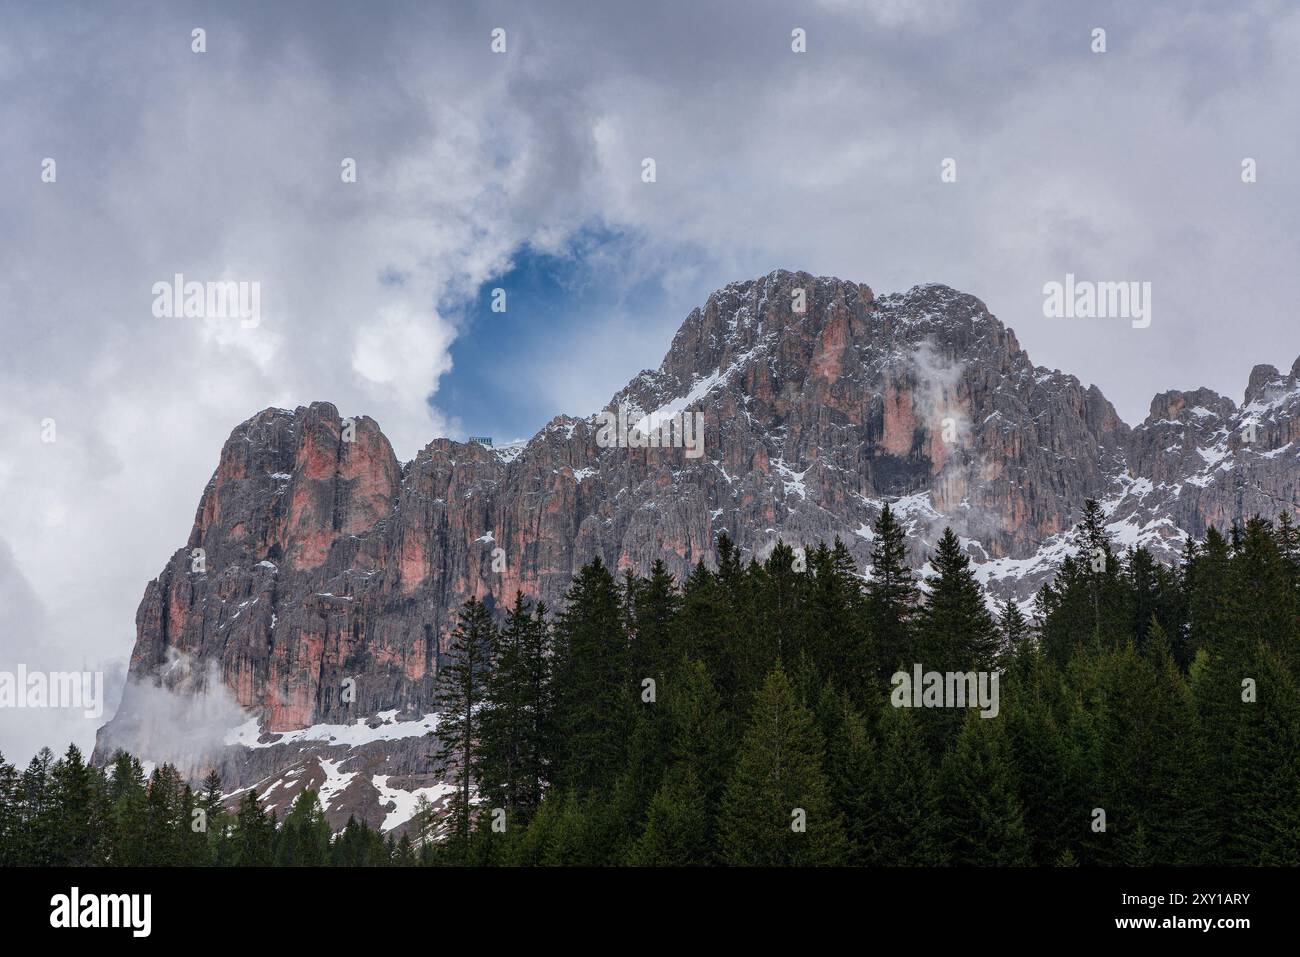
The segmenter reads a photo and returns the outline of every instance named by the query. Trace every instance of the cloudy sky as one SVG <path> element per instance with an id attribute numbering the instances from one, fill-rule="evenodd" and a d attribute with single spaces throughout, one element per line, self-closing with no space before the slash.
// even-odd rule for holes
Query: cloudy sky
<path id="1" fill-rule="evenodd" d="M 1035 361 L 1098 384 L 1130 423 L 1140 421 L 1154 392 L 1208 385 L 1238 400 L 1252 364 L 1289 366 L 1299 352 L 1300 10 L 1286 2 L 1132 4 L 899 0 L 439 3 L 8 3 L 0 45 L 0 669 L 99 667 L 120 683 L 144 586 L 185 538 L 225 436 L 258 409 L 326 400 L 379 421 L 404 459 L 436 435 L 525 438 L 557 412 L 589 414 L 642 368 L 657 366 L 680 320 L 715 287 L 782 267 L 864 281 L 880 294 L 935 280 L 975 294 L 1015 330 Z M 1043 318 L 1043 286 L 1065 277 L 1152 282 L 1152 325 Z M 260 282 L 261 323 L 154 317 L 152 285 L 175 276 Z M 0 752 L 24 762 L 39 743 L 90 745 L 96 723 L 62 712 L 0 710 Z M 508 291 L 504 315 L 487 308 L 495 287 Z M 957 160 L 957 182 L 939 181 L 945 157 Z M 1242 183 L 1244 157 L 1256 159 L 1258 182 Z M 643 158 L 655 158 L 657 182 L 641 182 Z M 806 54 L 791 51 L 793 29 L 806 30 Z M 1093 28 L 1106 29 L 1106 53 L 1093 53 Z M 491 51 L 493 29 L 505 29 L 506 53 Z M 356 183 L 342 182 L 343 159 L 356 160 Z M 206 53 L 192 51 L 194 28 L 206 30 Z M 56 441 L 42 442 L 44 420 L 54 419 Z"/>

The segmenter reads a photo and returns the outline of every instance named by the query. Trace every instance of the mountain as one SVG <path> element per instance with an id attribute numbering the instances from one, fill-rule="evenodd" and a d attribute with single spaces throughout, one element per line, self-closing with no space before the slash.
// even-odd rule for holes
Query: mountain
<path id="1" fill-rule="evenodd" d="M 597 555 L 612 567 L 645 571 L 659 557 L 677 577 L 712 557 L 717 535 L 726 531 L 747 555 L 763 556 L 779 538 L 795 545 L 842 538 L 867 574 L 874 520 L 890 502 L 908 528 L 911 560 L 919 567 L 945 526 L 952 526 L 993 594 L 1028 600 L 1070 547 L 1069 534 L 1086 498 L 1101 500 L 1117 546 L 1145 545 L 1164 561 L 1176 558 L 1186 534 L 1297 506 L 1300 360 L 1285 375 L 1269 365 L 1253 369 L 1241 406 L 1206 389 L 1162 392 L 1137 428 L 1124 424 L 1099 389 L 1059 371 L 1034 366 L 1013 335 L 977 298 L 937 284 L 878 298 L 866 285 L 780 270 L 719 290 L 686 318 L 658 370 L 639 373 L 606 407 L 619 417 L 556 417 L 527 443 L 502 448 L 436 438 L 410 462 L 399 463 L 377 422 L 363 416 L 344 421 L 330 403 L 263 411 L 234 429 L 199 503 L 192 533 L 144 592 L 123 706 L 98 735 L 99 761 L 120 745 L 150 760 L 174 760 L 194 772 L 216 764 L 232 797 L 252 787 L 281 812 L 304 786 L 318 788 L 336 829 L 352 814 L 390 830 L 407 821 L 420 794 L 437 803 L 449 790 L 430 770 L 433 682 L 457 606 L 473 594 L 496 608 L 520 591 L 557 605 L 576 570 Z M 629 448 L 620 440 L 626 424 L 655 425 L 700 413 L 702 448 Z"/>

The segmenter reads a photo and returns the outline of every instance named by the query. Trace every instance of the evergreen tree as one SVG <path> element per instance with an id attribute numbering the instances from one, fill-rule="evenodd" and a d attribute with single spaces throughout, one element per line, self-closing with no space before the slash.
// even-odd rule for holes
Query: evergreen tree
<path id="1" fill-rule="evenodd" d="M 483 703 L 479 717 L 480 760 L 479 765 L 480 789 L 491 806 L 509 809 L 511 818 L 523 825 L 538 807 L 547 778 L 553 706 L 550 667 L 550 635 L 544 606 L 538 605 L 535 613 L 520 592 L 503 628 L 494 634 L 491 669 L 486 676 Z"/>
<path id="2" fill-rule="evenodd" d="M 1060 672 L 1038 649 L 1026 644 L 1011 662 L 1002 707 L 1006 714 L 1017 788 L 1035 863 L 1053 866 L 1081 837 L 1079 822 L 1085 813 L 1087 802 L 1085 783 L 1082 779 L 1082 762 L 1074 737 L 1066 732 L 1075 704 L 1063 690 Z"/>
<path id="3" fill-rule="evenodd" d="M 702 839 L 712 846 L 716 845 L 716 810 L 721 804 L 728 775 L 732 766 L 735 747 L 731 721 L 721 696 L 703 662 L 681 661 L 670 674 L 662 705 L 667 745 L 667 759 L 671 766 L 670 794 L 682 794 L 688 781 L 693 782 L 693 798 L 699 806 L 709 810 L 701 834 Z"/>
<path id="4" fill-rule="evenodd" d="M 408 831 L 412 836 L 413 844 L 418 851 L 422 864 L 431 862 L 427 859 L 436 847 L 439 821 L 439 816 L 436 808 L 426 795 L 420 793 L 416 800 L 415 807 L 408 826 Z"/>
<path id="5" fill-rule="evenodd" d="M 633 866 L 697 866 L 711 863 L 713 850 L 710 840 L 712 810 L 703 796 L 702 784 L 688 765 L 670 769 L 651 801 L 645 828 L 630 850 L 626 861 Z"/>
<path id="6" fill-rule="evenodd" d="M 671 672 L 665 691 L 663 706 L 669 730 L 671 761 L 689 765 L 697 776 L 703 779 L 717 776 L 728 763 L 733 750 L 724 713 L 724 703 L 704 662 L 683 660 Z"/>
<path id="7" fill-rule="evenodd" d="M 1151 636 L 1159 639 L 1147 653 L 1139 654 L 1131 642 L 1123 648 L 1080 659 L 1072 664 L 1072 684 L 1078 688 L 1092 727 L 1093 754 L 1088 773 L 1097 806 L 1106 809 L 1107 831 L 1091 840 L 1092 851 L 1085 857 L 1100 863 L 1127 864 L 1138 862 L 1167 865 L 1182 863 L 1205 829 L 1202 780 L 1207 770 L 1199 761 L 1195 708 L 1157 622 Z"/>
<path id="8" fill-rule="evenodd" d="M 55 866 L 93 866 L 102 863 L 100 851 L 103 834 L 96 828 L 96 797 L 93 786 L 93 770 L 86 765 L 78 748 L 71 744 L 63 757 L 52 766 L 49 778 L 49 812 L 54 823 L 48 830 L 50 842 L 47 852 L 48 862 Z"/>
<path id="9" fill-rule="evenodd" d="M 606 794 L 605 800 L 596 802 L 597 816 L 590 822 L 594 840 L 601 849 L 599 859 L 589 862 L 600 865 L 623 863 L 629 849 L 642 831 L 646 814 L 658 783 L 662 781 L 666 765 L 665 729 L 658 704 L 646 703 L 634 717 L 628 745 L 625 768 Z"/>
<path id="10" fill-rule="evenodd" d="M 597 560 L 576 575 L 553 638 L 543 609 L 518 595 L 500 632 L 483 603 L 466 602 L 438 676 L 439 751 L 457 788 L 449 820 L 421 799 L 407 828 L 383 835 L 353 818 L 334 840 L 316 794 L 302 792 L 280 826 L 249 789 L 233 815 L 223 809 L 220 775 L 210 772 L 197 794 L 168 763 L 145 776 L 139 760 L 119 750 L 101 770 L 71 746 L 61 758 L 43 748 L 21 773 L 0 756 L 0 865 L 480 865 L 937 864 L 1300 865 L 1300 534 L 1287 516 L 1235 525 L 1229 539 L 1210 528 L 1203 543 L 1187 540 L 1181 566 L 1167 569 L 1140 547 L 1117 559 L 1106 541 L 1102 510 L 1086 504 L 1072 553 L 1039 593 L 1032 627 L 1013 600 L 1003 602 L 996 625 L 951 530 L 940 540 L 925 601 L 904 562 L 903 535 L 889 509 L 876 524 L 872 571 L 864 593 L 844 544 L 795 550 L 778 541 L 766 561 L 742 565 L 734 542 L 719 539 L 717 572 L 699 563 L 679 593 L 661 564 L 646 579 L 615 577 Z M 1000 721 L 957 710 L 888 707 L 882 675 L 917 660 L 934 670 L 1001 670 Z M 1098 806 L 1107 812 L 1105 832 L 1089 827 Z M 506 810 L 506 832 L 493 829 L 496 807 Z M 484 812 L 469 813 L 475 788 Z"/>
<path id="11" fill-rule="evenodd" d="M 671 662 L 674 619 L 678 612 L 680 600 L 674 581 L 661 560 L 656 559 L 651 568 L 650 576 L 635 593 L 633 612 L 633 629 L 630 653 L 630 671 L 636 681 L 650 676 L 661 682 Z"/>
<path id="12" fill-rule="evenodd" d="M 1097 500 L 1089 499 L 1084 502 L 1083 515 L 1075 530 L 1078 552 L 1076 556 L 1088 578 L 1090 595 L 1093 607 L 1093 628 L 1095 643 L 1099 643 L 1102 630 L 1102 600 L 1105 580 L 1117 572 L 1117 562 L 1104 527 L 1104 514 Z"/>
<path id="13" fill-rule="evenodd" d="M 468 844 L 471 825 L 471 794 L 481 766 L 477 724 L 478 712 L 486 696 L 486 673 L 493 644 L 498 640 L 488 608 L 472 596 L 462 605 L 447 655 L 438 672 L 435 699 L 439 720 L 434 734 L 437 742 L 437 769 L 456 786 L 449 823 L 449 838 L 455 846 L 463 848 Z"/>
<path id="14" fill-rule="evenodd" d="M 619 613 L 619 598 L 616 583 L 599 557 L 580 570 L 567 594 L 565 611 L 559 616 L 556 631 L 555 685 L 559 759 L 552 776 L 559 786 L 586 792 L 610 786 L 623 767 L 635 696 L 628 672 L 628 644 Z"/>
<path id="15" fill-rule="evenodd" d="M 1049 660 L 1063 668 L 1079 650 L 1122 647 L 1132 636 L 1132 596 L 1121 574 L 1121 564 L 1111 548 L 1104 526 L 1104 514 L 1096 500 L 1085 501 L 1083 517 L 1075 529 L 1076 554 L 1065 559 L 1053 581 L 1039 591 L 1038 613 L 1042 622 L 1042 643 Z"/>
<path id="16" fill-rule="evenodd" d="M 761 688 L 752 713 L 750 726 L 742 741 L 722 808 L 722 852 L 728 863 L 751 866 L 794 865 L 799 866 L 841 864 L 847 851 L 842 824 L 832 805 L 822 765 L 823 741 L 810 712 L 796 700 L 789 681 L 779 663 Z"/>
<path id="17" fill-rule="evenodd" d="M 1152 619 L 1159 621 L 1162 604 L 1158 568 L 1152 554 L 1146 548 L 1138 548 L 1129 552 L 1124 567 L 1125 582 L 1132 597 L 1130 632 L 1139 648 L 1144 646 Z"/>
<path id="18" fill-rule="evenodd" d="M 718 539 L 717 596 L 721 601 L 709 626 L 712 630 L 702 644 L 704 652 L 701 656 L 721 694 L 729 701 L 741 701 L 749 696 L 764 673 L 757 670 L 769 651 L 762 641 L 754 641 L 760 630 L 752 577 L 741 562 L 739 549 L 724 532 Z"/>
<path id="19" fill-rule="evenodd" d="M 676 615 L 671 663 L 685 658 L 703 661 L 726 701 L 741 701 L 755 680 L 755 668 L 768 653 L 771 637 L 754 616 L 754 593 L 752 576 L 740 565 L 738 550 L 725 534 L 718 539 L 719 568 L 716 573 L 709 570 L 701 560 L 683 585 L 679 615 Z"/>
<path id="20" fill-rule="evenodd" d="M 515 866 L 541 866 L 548 855 L 549 850 L 557 835 L 565 801 L 563 796 L 559 795 L 552 789 L 544 797 L 535 814 L 523 830 L 522 835 L 511 842 L 508 862 Z"/>
<path id="21" fill-rule="evenodd" d="M 959 542 L 951 528 L 946 528 L 931 560 L 936 573 L 929 581 L 930 591 L 918 615 L 919 659 L 927 668 L 942 671 L 988 671 L 994 666 L 999 644 L 996 627 L 987 609 L 982 591 L 971 570 L 969 558 L 961 551 Z"/>
<path id="22" fill-rule="evenodd" d="M 145 776 L 138 760 L 125 751 L 119 750 L 114 755 L 108 787 L 112 833 L 108 855 L 110 863 L 117 866 L 142 866 L 148 862 L 149 852 L 147 845 L 148 807 Z"/>
<path id="23" fill-rule="evenodd" d="M 1300 866 L 1300 688 L 1276 651 L 1262 644 L 1255 644 L 1244 668 L 1254 678 L 1254 701 L 1241 684 L 1237 684 L 1240 719 L 1234 722 L 1234 735 L 1224 787 L 1233 819 L 1224 830 L 1226 864 Z"/>
<path id="24" fill-rule="evenodd" d="M 1294 641 L 1295 611 L 1286 566 L 1269 523 L 1256 519 L 1233 531 L 1230 545 L 1211 529 L 1190 574 L 1191 631 L 1197 653 L 1191 669 L 1193 692 L 1199 714 L 1203 748 L 1210 768 L 1212 832 L 1222 838 L 1209 846 L 1211 863 L 1239 863 L 1250 856 L 1234 840 L 1242 810 L 1236 799 L 1240 780 L 1251 772 L 1241 764 L 1244 745 L 1259 711 L 1243 700 L 1244 688 L 1251 682 L 1259 690 L 1261 670 L 1270 659 L 1268 648 L 1281 657 L 1284 669 L 1296 673 L 1285 663 Z"/>
<path id="25" fill-rule="evenodd" d="M 549 828 L 539 863 L 545 866 L 596 866 L 605 862 L 608 849 L 600 845 L 601 817 L 600 810 L 595 804 L 582 801 L 575 792 L 569 791 L 558 798 L 557 815 L 554 820 L 545 822 Z"/>
<path id="26" fill-rule="evenodd" d="M 1201 548 L 1189 545 L 1185 554 L 1183 577 L 1187 598 L 1189 625 L 1189 637 L 1186 661 L 1190 662 L 1202 648 L 1210 653 L 1227 645 L 1232 633 L 1227 611 L 1228 599 L 1230 555 L 1228 543 L 1216 528 L 1211 527 L 1207 532 Z"/>
<path id="27" fill-rule="evenodd" d="M 363 822 L 356 821 L 351 815 L 345 826 L 331 846 L 331 861 L 335 866 L 346 867 L 373 867 L 387 864 L 388 858 L 383 839 Z"/>
<path id="28" fill-rule="evenodd" d="M 1091 634 L 1090 628 L 1091 594 L 1084 566 L 1072 556 L 1066 556 L 1051 581 L 1042 585 L 1035 599 L 1036 618 L 1041 622 L 1040 643 L 1043 653 L 1051 664 L 1064 669 L 1077 650 L 1089 642 Z"/>
<path id="29" fill-rule="evenodd" d="M 1150 706 L 1155 722 L 1165 728 L 1165 739 L 1156 758 L 1146 772 L 1151 790 L 1161 796 L 1147 812 L 1154 818 L 1149 828 L 1154 862 L 1178 865 L 1197 865 L 1209 859 L 1214 845 L 1219 842 L 1213 827 L 1214 796 L 1210 788 L 1212 769 L 1192 688 L 1173 656 L 1170 642 L 1158 620 L 1153 617 L 1143 655 L 1152 664 L 1154 685 Z"/>
<path id="30" fill-rule="evenodd" d="M 328 862 L 330 854 L 331 830 L 327 822 L 316 791 L 311 789 L 305 789 L 298 794 L 280 826 L 275 839 L 275 862 L 277 866 L 308 867 L 324 866 Z"/>
<path id="31" fill-rule="evenodd" d="M 345 825 L 331 845 L 330 862 L 333 867 L 356 867 L 363 866 L 363 856 L 359 849 L 359 826 L 354 815 L 350 815 Z"/>
<path id="32" fill-rule="evenodd" d="M 843 815 L 846 836 L 849 844 L 847 863 L 857 865 L 869 863 L 869 856 L 879 824 L 877 807 L 874 802 L 878 787 L 875 748 L 865 719 L 855 708 L 846 694 L 838 693 L 828 684 L 824 687 L 819 708 L 827 738 L 826 770 L 833 802 Z"/>
<path id="33" fill-rule="evenodd" d="M 935 774 L 916 718 L 910 709 L 885 705 L 879 722 L 880 736 L 877 753 L 874 806 L 877 810 L 878 825 L 863 856 L 866 862 L 874 866 L 933 866 L 948 862 L 942 839 L 946 825 L 942 818 Z"/>
<path id="34" fill-rule="evenodd" d="M 952 749 L 944 759 L 941 772 L 942 804 L 946 820 L 950 859 L 953 864 L 971 866 L 1023 866 L 1032 863 L 1030 838 L 1024 825 L 1022 808 L 1017 794 L 1015 770 L 1001 720 L 981 718 L 976 712 L 967 712 L 966 719 Z"/>
<path id="35" fill-rule="evenodd" d="M 19 778 L 16 766 L 5 761 L 2 753 L 0 753 L 0 867 L 17 866 L 21 861 L 19 852 L 22 830 L 22 817 L 20 801 Z"/>
<path id="36" fill-rule="evenodd" d="M 1230 561 L 1227 603 L 1227 623 L 1233 639 L 1238 645 L 1237 654 L 1259 642 L 1273 647 L 1295 675 L 1300 672 L 1300 634 L 1297 630 L 1299 612 L 1287 562 L 1280 551 L 1272 524 L 1257 516 L 1246 523 Z"/>
<path id="37" fill-rule="evenodd" d="M 803 647 L 807 652 L 818 680 L 834 680 L 851 692 L 856 700 L 862 701 L 871 683 L 871 662 L 865 630 L 865 603 L 861 582 L 853 559 L 844 543 L 837 537 L 831 550 L 822 545 L 807 555 L 808 574 L 802 601 Z"/>
<path id="38" fill-rule="evenodd" d="M 904 530 L 897 522 L 890 507 L 886 504 L 874 526 L 871 573 L 866 585 L 866 604 L 869 621 L 874 670 L 878 680 L 882 681 L 901 667 L 909 669 L 916 656 L 911 642 L 912 622 L 918 595 L 914 574 L 905 561 L 906 547 Z"/>
<path id="39" fill-rule="evenodd" d="M 806 572 L 795 571 L 796 555 L 792 549 L 779 540 L 763 564 L 752 563 L 749 570 L 751 594 L 755 596 L 757 623 L 751 642 L 746 665 L 746 689 L 752 694 L 758 690 L 778 659 L 790 661 L 797 660 L 804 654 L 804 634 L 799 625 L 799 612 L 806 583 Z"/>
<path id="40" fill-rule="evenodd" d="M 393 863 L 395 866 L 412 867 L 416 865 L 416 860 L 413 845 L 409 834 L 403 834 L 397 843 L 393 856 L 394 858 Z"/>
<path id="41" fill-rule="evenodd" d="M 1300 587 L 1300 526 L 1296 526 L 1289 512 L 1282 512 L 1278 517 L 1278 521 L 1276 537 L 1278 550 L 1282 560 L 1290 586 L 1290 591 L 1294 595 Z"/>
<path id="42" fill-rule="evenodd" d="M 226 812 L 222 798 L 222 784 L 220 774 L 213 768 L 205 778 L 202 790 L 199 795 L 196 804 L 204 813 L 209 862 L 217 866 L 225 866 L 231 864 L 231 856 L 227 838 L 231 820 L 230 815 Z"/>
<path id="43" fill-rule="evenodd" d="M 169 763 L 165 763 L 154 770 L 149 781 L 146 797 L 144 843 L 145 861 L 152 866 L 177 866 L 183 863 L 181 844 L 181 824 L 180 820 L 182 785 L 181 777 L 175 767 Z"/>
<path id="44" fill-rule="evenodd" d="M 33 757 L 19 778 L 19 790 L 22 813 L 22 838 L 18 855 L 24 866 L 48 866 L 54 862 L 58 844 L 58 822 L 50 780 L 54 761 L 53 751 L 44 746 Z"/>
<path id="45" fill-rule="evenodd" d="M 273 814 L 262 810 L 255 789 L 250 789 L 241 800 L 237 813 L 232 835 L 233 857 L 234 864 L 241 867 L 256 866 L 272 866 L 275 862 L 275 842 L 276 826 Z"/>
<path id="46" fill-rule="evenodd" d="M 207 810 L 200 806 L 200 799 L 188 784 L 184 784 L 181 792 L 178 817 L 179 841 L 179 863 L 184 866 L 207 866 L 211 861 L 207 830 Z"/>
<path id="47" fill-rule="evenodd" d="M 1004 666 L 1020 653 L 1031 637 L 1031 627 L 1015 600 L 1008 599 L 1004 601 L 998 624 L 998 629 L 1001 641 L 1000 650 L 1000 663 Z"/>

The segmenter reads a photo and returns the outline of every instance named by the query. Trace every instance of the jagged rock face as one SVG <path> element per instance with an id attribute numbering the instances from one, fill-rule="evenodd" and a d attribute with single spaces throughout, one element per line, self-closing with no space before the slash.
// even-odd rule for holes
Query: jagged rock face
<path id="1" fill-rule="evenodd" d="M 1122 504 L 1135 515 L 1128 523 L 1135 528 L 1137 520 L 1160 522 L 1175 535 L 1185 532 L 1200 537 L 1210 525 L 1222 528 L 1256 514 L 1272 517 L 1283 511 L 1293 511 L 1300 496 L 1300 470 L 1296 469 L 1300 442 L 1300 358 L 1285 376 L 1271 365 L 1257 365 L 1252 371 L 1242 407 L 1208 389 L 1166 392 L 1153 399 L 1150 415 L 1132 435 L 1128 461 L 1135 481 Z"/>
<path id="2" fill-rule="evenodd" d="M 1085 498 L 1101 499 L 1120 544 L 1147 544 L 1165 559 L 1176 554 L 1186 533 L 1296 506 L 1300 359 L 1287 376 L 1266 365 L 1253 370 L 1243 407 L 1207 390 L 1161 393 L 1141 426 L 1128 428 L 1097 388 L 1032 364 L 1013 335 L 978 299 L 937 284 L 877 299 L 865 285 L 780 271 L 721 289 L 685 320 L 659 370 L 642 372 L 609 403 L 625 423 L 658 423 L 677 411 L 702 414 L 703 449 L 613 447 L 601 420 L 557 417 L 524 446 L 500 449 L 437 439 L 402 466 L 374 421 L 361 416 L 347 424 L 330 404 L 261 412 L 233 431 L 201 500 L 190 539 L 148 587 L 138 613 L 131 672 L 138 684 L 169 683 L 178 654 L 200 667 L 263 725 L 262 747 L 246 732 L 219 761 L 230 789 L 277 784 L 273 798 L 290 799 L 296 787 L 326 785 L 336 827 L 353 811 L 375 823 L 392 822 L 415 787 L 437 797 L 428 737 L 409 734 L 432 710 L 433 678 L 458 605 L 471 594 L 500 605 L 517 591 L 558 604 L 574 572 L 593 557 L 642 572 L 657 558 L 679 577 L 700 559 L 711 563 L 716 536 L 726 531 L 749 554 L 763 555 L 780 536 L 793 545 L 842 538 L 867 573 L 873 521 L 890 501 L 909 527 L 911 558 L 919 566 L 946 524 L 955 529 L 994 593 L 1027 598 L 1050 573 Z M 129 688 L 118 716 L 101 734 L 100 751 L 130 719 L 137 693 Z M 311 735 L 273 737 L 312 726 Z"/>
<path id="3" fill-rule="evenodd" d="M 706 419 L 706 456 L 676 473 L 686 488 L 709 488 L 711 531 L 726 530 L 745 548 L 759 550 L 779 533 L 796 542 L 844 537 L 864 564 L 869 553 L 868 527 L 884 501 L 901 498 L 919 533 L 939 531 L 944 521 L 982 545 L 976 554 L 997 558 L 1023 552 L 1064 527 L 1073 508 L 1105 482 L 1105 474 L 1121 460 L 1128 431 L 1099 391 L 1083 389 L 1074 378 L 1035 369 L 1010 332 L 978 300 L 938 285 L 876 300 L 867 287 L 799 274 L 777 273 L 755 282 L 728 285 L 688 319 L 659 372 L 643 374 L 616 398 L 648 411 L 705 383 L 712 386 L 699 402 Z M 808 313 L 796 316 L 791 304 L 798 289 L 804 289 Z M 915 559 L 922 561 L 927 533 L 913 538 Z"/>

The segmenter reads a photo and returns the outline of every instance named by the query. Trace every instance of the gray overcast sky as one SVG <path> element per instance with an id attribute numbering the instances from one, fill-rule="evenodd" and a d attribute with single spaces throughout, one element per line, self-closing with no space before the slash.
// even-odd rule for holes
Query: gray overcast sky
<path id="1" fill-rule="evenodd" d="M 722 283 L 785 267 L 865 281 L 881 293 L 938 280 L 979 296 L 1013 328 L 1035 361 L 1098 384 L 1130 424 L 1141 420 L 1153 393 L 1208 385 L 1238 400 L 1252 364 L 1290 365 L 1300 350 L 1296 224 L 1300 194 L 1300 11 L 1294 3 L 853 2 L 520 3 L 6 3 L 0 45 L 0 513 L 0 668 L 124 667 L 144 586 L 186 537 L 201 490 L 232 427 L 261 408 L 324 399 L 378 419 L 404 459 L 435 435 L 472 432 L 436 395 L 459 329 L 454 308 L 523 249 L 563 251 L 574 234 L 595 228 L 635 239 L 636 256 L 614 258 L 599 277 L 613 289 L 651 280 L 665 292 L 654 309 L 582 317 L 582 334 L 523 369 L 544 412 L 590 413 L 641 368 L 655 366 L 686 311 Z M 153 318 L 151 288 L 174 274 L 262 283 L 261 325 Z M 1152 326 L 1043 318 L 1042 285 L 1065 276 L 1153 283 Z M 90 744 L 95 721 L 0 710 L 0 751 L 24 761 L 39 742 Z M 358 183 L 340 183 L 342 157 L 358 160 Z M 939 182 L 942 158 L 957 159 L 957 183 Z M 1242 158 L 1258 160 L 1258 183 L 1241 183 Z M 640 182 L 644 156 L 657 160 L 658 183 Z M 793 28 L 807 30 L 807 54 L 790 51 Z M 1092 53 L 1092 28 L 1107 29 L 1107 53 Z M 492 28 L 506 29 L 507 53 L 490 51 Z M 193 28 L 206 29 L 207 53 L 191 52 Z M 57 182 L 41 182 L 43 158 L 57 160 Z M 44 418 L 56 420 L 57 442 L 40 442 Z"/>

